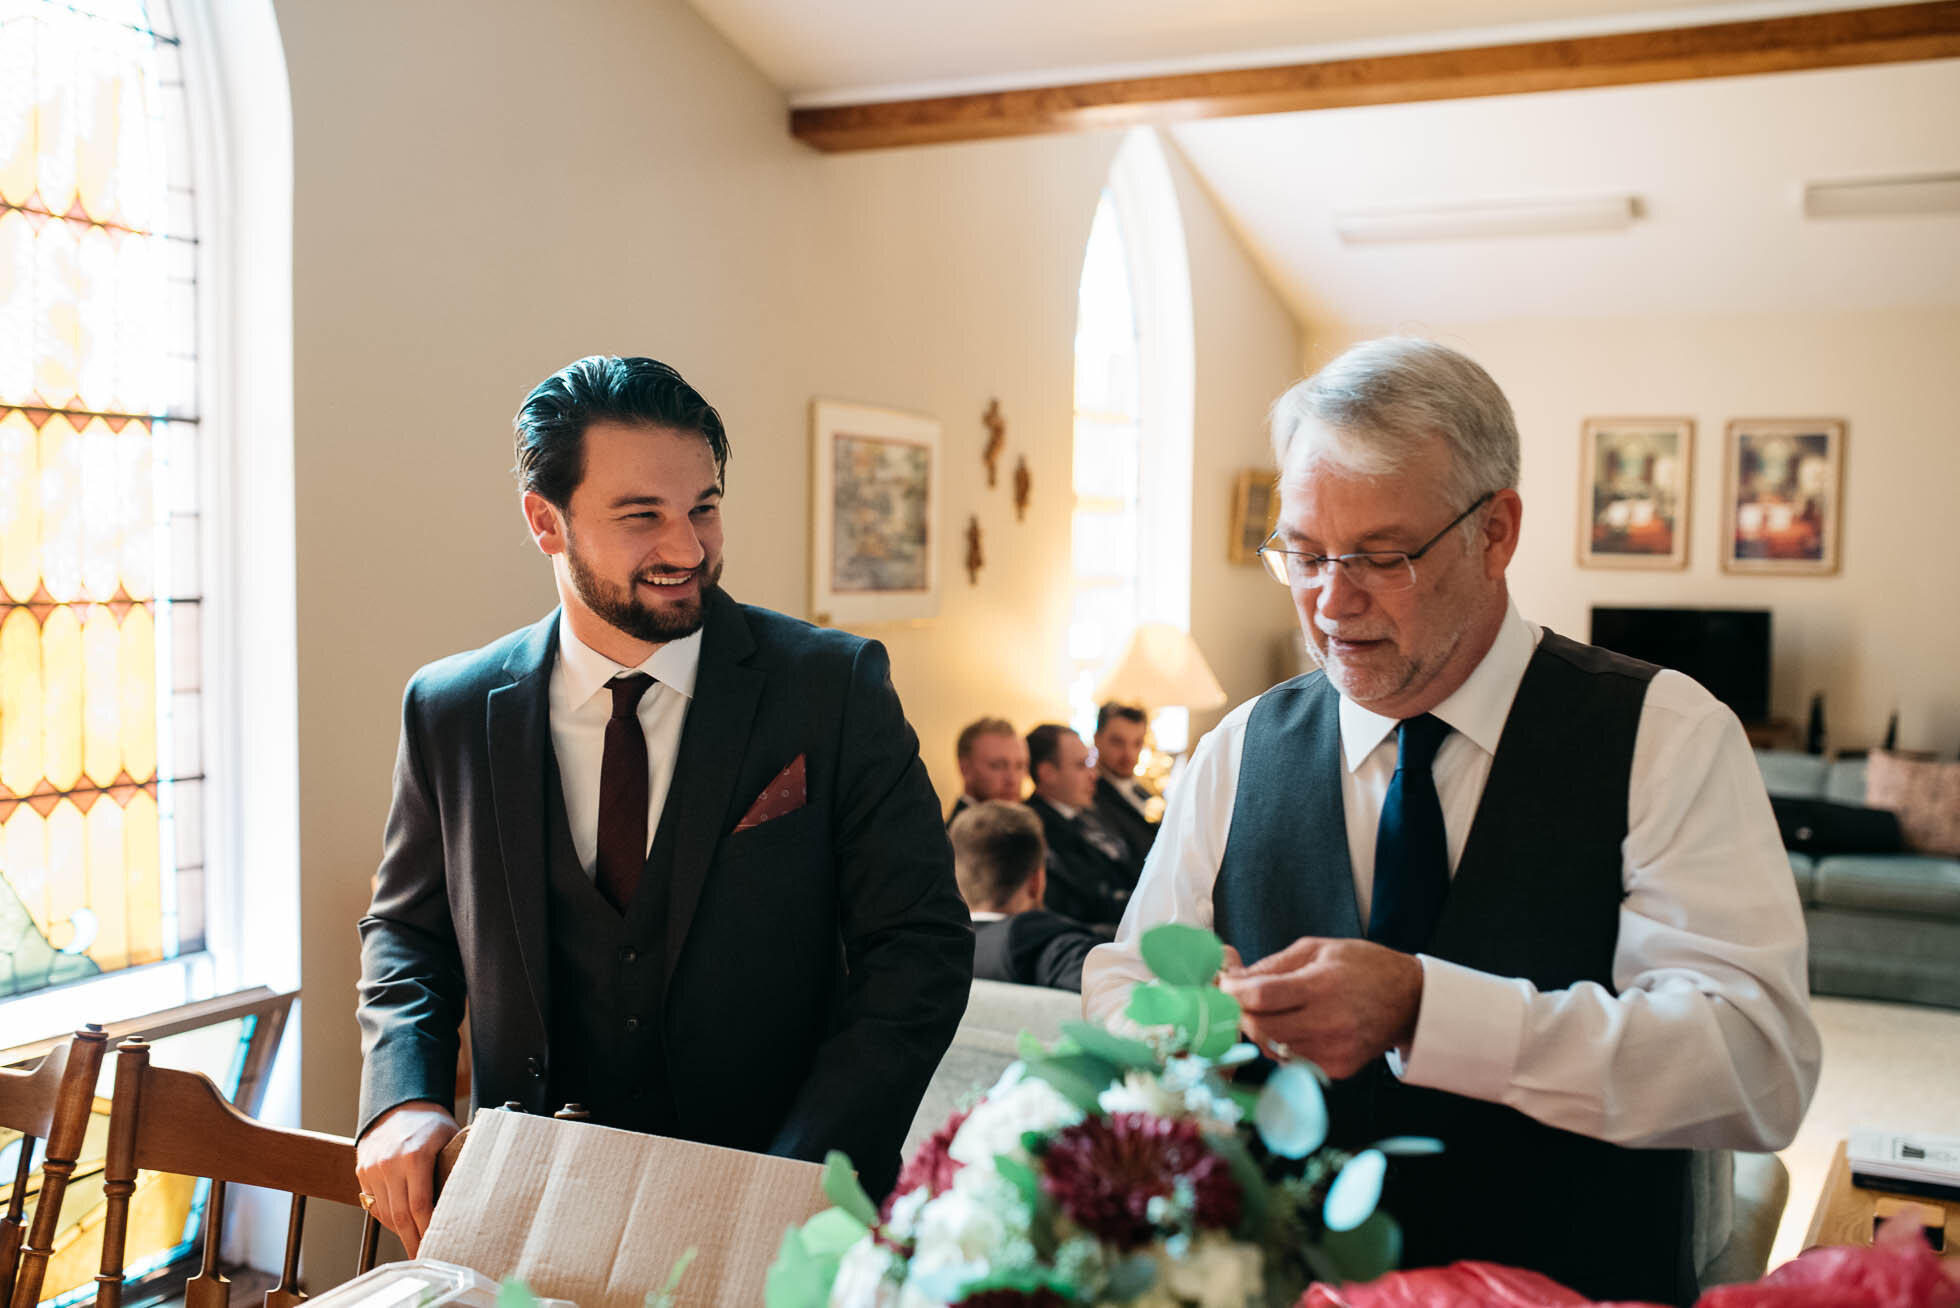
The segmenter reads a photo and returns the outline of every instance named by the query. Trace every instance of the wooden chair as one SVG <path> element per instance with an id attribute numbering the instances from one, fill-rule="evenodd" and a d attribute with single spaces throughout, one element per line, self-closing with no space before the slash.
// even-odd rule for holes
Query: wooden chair
<path id="1" fill-rule="evenodd" d="M 132 1038 L 118 1048 L 104 1181 L 106 1212 L 96 1298 L 97 1308 L 120 1308 L 130 1200 L 140 1169 L 208 1178 L 211 1183 L 204 1216 L 202 1265 L 185 1287 L 185 1308 L 229 1308 L 229 1282 L 219 1268 L 227 1184 L 240 1184 L 290 1192 L 292 1200 L 281 1280 L 265 1297 L 265 1308 L 290 1308 L 306 1297 L 298 1286 L 298 1264 L 306 1201 L 310 1197 L 359 1207 L 355 1142 L 349 1138 L 269 1125 L 250 1118 L 226 1101 L 213 1082 L 202 1074 L 152 1066 L 148 1042 Z M 373 1267 L 379 1228 L 371 1214 L 366 1216 L 356 1274 Z"/>
<path id="2" fill-rule="evenodd" d="M 55 1236 L 64 1192 L 73 1174 L 88 1124 L 107 1038 L 100 1027 L 91 1025 L 45 1055 L 36 1068 L 25 1072 L 0 1068 L 0 1125 L 23 1133 L 10 1199 L 0 1221 L 0 1304 L 29 1308 L 38 1303 Z M 30 1230 L 23 1223 L 25 1197 L 36 1141 L 45 1141 L 42 1182 Z"/>

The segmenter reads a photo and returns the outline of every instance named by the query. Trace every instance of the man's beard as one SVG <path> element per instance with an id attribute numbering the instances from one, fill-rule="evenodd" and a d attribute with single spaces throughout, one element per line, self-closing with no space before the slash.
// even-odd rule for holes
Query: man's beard
<path id="1" fill-rule="evenodd" d="M 697 595 L 657 608 L 644 604 L 636 594 L 633 582 L 621 588 L 603 579 L 590 569 L 574 542 L 568 539 L 566 556 L 573 589 L 583 603 L 600 618 L 632 638 L 650 644 L 663 644 L 685 638 L 700 630 L 705 620 L 705 599 L 718 584 L 723 568 L 719 556 L 695 570 L 700 581 Z M 687 575 L 670 570 L 637 574 L 641 576 L 666 576 Z"/>

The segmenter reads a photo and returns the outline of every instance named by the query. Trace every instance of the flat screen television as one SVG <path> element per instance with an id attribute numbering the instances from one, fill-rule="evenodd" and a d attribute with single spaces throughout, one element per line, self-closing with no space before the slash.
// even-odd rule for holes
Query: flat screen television
<path id="1" fill-rule="evenodd" d="M 1771 614 L 1765 610 L 1594 607 L 1591 611 L 1591 642 L 1604 648 L 1684 673 L 1700 683 L 1747 723 L 1762 722 L 1770 715 Z"/>

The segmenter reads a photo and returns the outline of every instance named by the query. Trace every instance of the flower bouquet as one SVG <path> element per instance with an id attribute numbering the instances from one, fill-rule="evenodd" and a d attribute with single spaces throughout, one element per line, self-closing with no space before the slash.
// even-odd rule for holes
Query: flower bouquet
<path id="1" fill-rule="evenodd" d="M 1008 1308 L 1012 1305 L 1119 1304 L 1224 1308 L 1293 1303 L 1310 1281 L 1368 1280 L 1396 1265 L 1400 1230 L 1377 1206 L 1388 1154 L 1436 1152 L 1436 1141 L 1399 1137 L 1352 1154 L 1326 1146 L 1327 1114 L 1319 1070 L 1299 1060 L 1280 1065 L 1258 1089 L 1232 1084 L 1228 1070 L 1258 1058 L 1258 1049 L 1239 1040 L 1239 1006 L 1212 984 L 1225 959 L 1219 939 L 1206 930 L 1167 924 L 1142 936 L 1142 956 L 1157 980 L 1134 988 L 1125 1014 L 1144 1034 L 1136 1039 L 1087 1022 L 1068 1023 L 1052 1045 L 1023 1034 L 1018 1062 L 918 1148 L 883 1207 L 872 1204 L 841 1153 L 826 1160 L 825 1192 L 835 1206 L 787 1232 L 767 1280 L 767 1308 Z"/>

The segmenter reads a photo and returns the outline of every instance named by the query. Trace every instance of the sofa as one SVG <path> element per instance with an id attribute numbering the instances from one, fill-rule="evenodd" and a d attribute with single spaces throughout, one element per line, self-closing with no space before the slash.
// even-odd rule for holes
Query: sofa
<path id="1" fill-rule="evenodd" d="M 1960 1008 L 1960 859 L 1912 853 L 1807 853 L 1793 848 L 1788 855 L 1808 926 L 1811 993 Z M 1866 761 L 1861 757 L 1833 759 L 1799 752 L 1763 750 L 1755 755 L 1770 795 L 1856 806 L 1864 805 Z M 1786 821 L 1786 843 L 1802 843 L 1803 827 L 1791 831 Z"/>
<path id="2" fill-rule="evenodd" d="M 974 981 L 966 1013 L 914 1119 L 904 1147 L 906 1158 L 978 1090 L 990 1086 L 1016 1057 L 1017 1039 L 1023 1030 L 1047 1042 L 1059 1036 L 1062 1023 L 1081 1018 L 1080 997 L 1072 992 L 980 980 Z M 1700 1220 L 1695 1235 L 1695 1256 L 1703 1286 L 1748 1282 L 1762 1276 L 1788 1196 L 1788 1172 L 1774 1154 L 1701 1151 L 1696 1154 L 1691 1176 Z"/>

